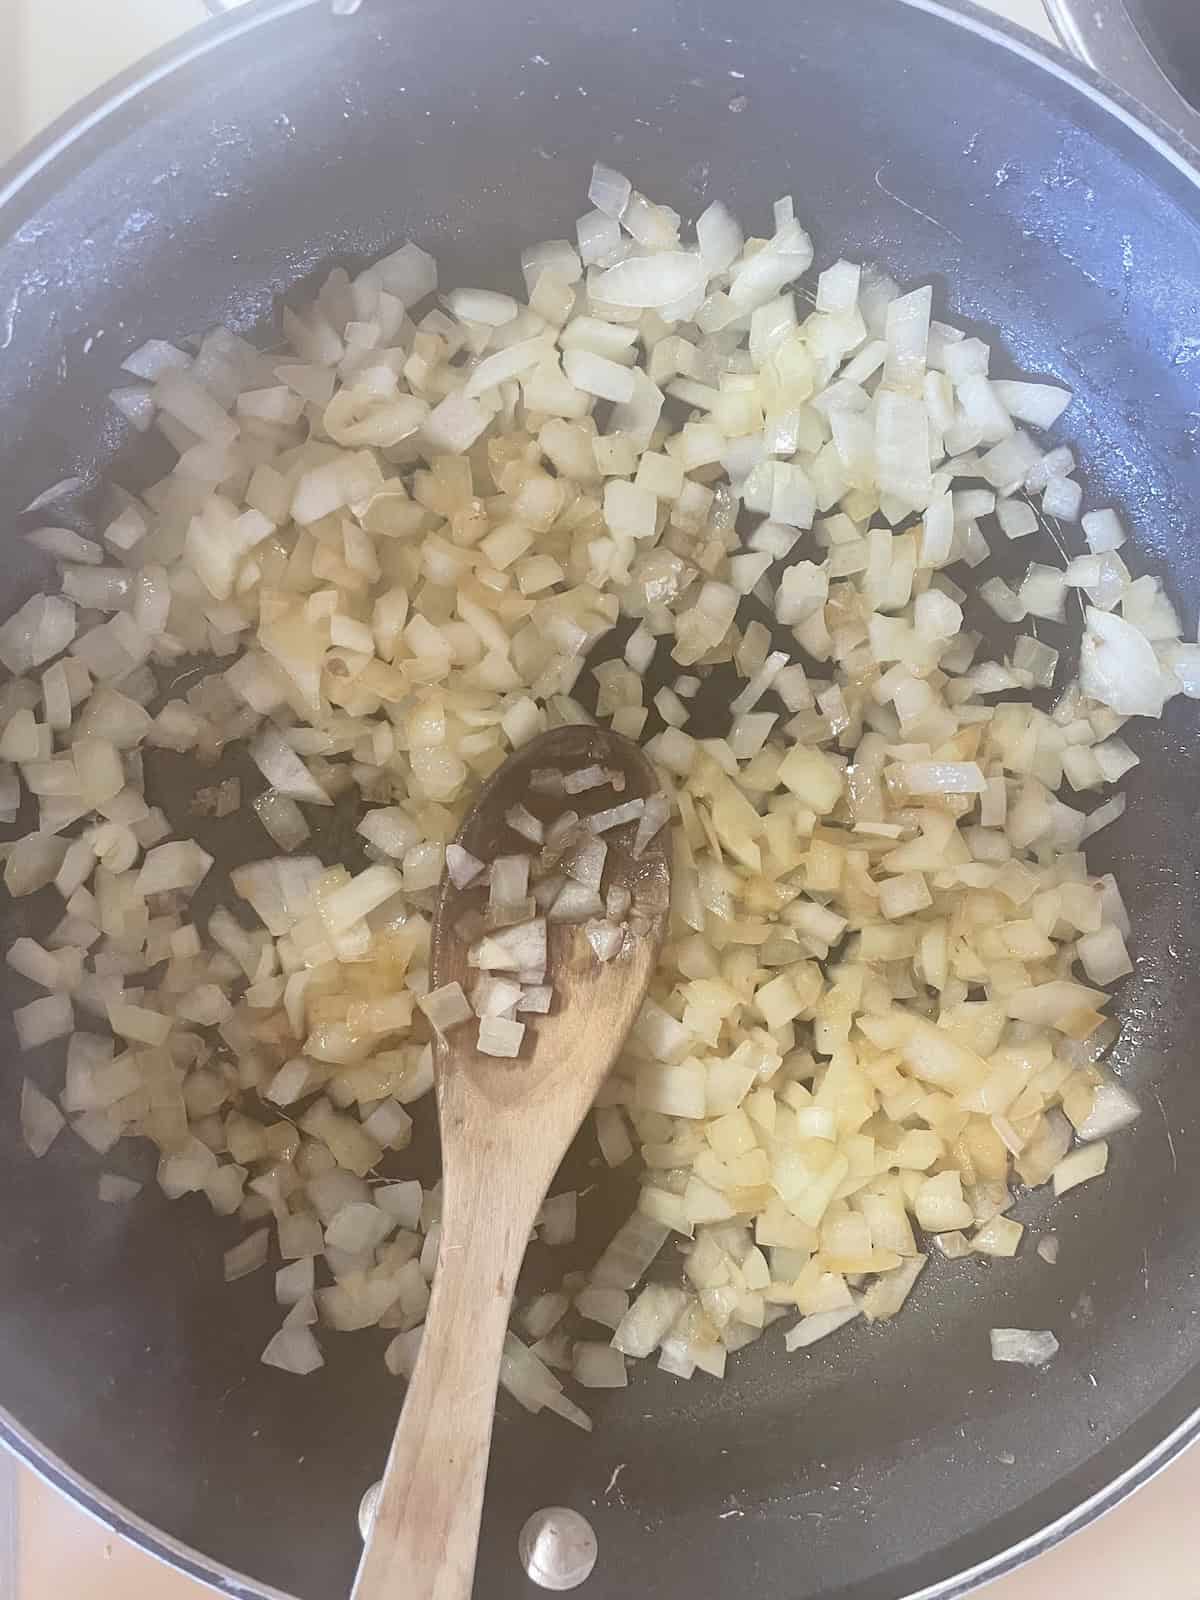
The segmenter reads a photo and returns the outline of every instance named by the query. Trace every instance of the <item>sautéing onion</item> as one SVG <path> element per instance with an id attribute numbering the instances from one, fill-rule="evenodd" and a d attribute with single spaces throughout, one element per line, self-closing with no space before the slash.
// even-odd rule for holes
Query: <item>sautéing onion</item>
<path id="1" fill-rule="evenodd" d="M 221 328 L 188 349 L 152 340 L 130 356 L 113 404 L 134 428 L 160 431 L 180 457 L 165 479 L 119 501 L 96 538 L 45 526 L 29 542 L 61 567 L 61 594 L 34 595 L 0 629 L 0 810 L 13 822 L 26 795 L 34 829 L 4 848 L 7 891 L 53 901 L 50 934 L 16 940 L 7 960 L 38 992 L 13 1015 L 30 1066 L 20 1113 L 29 1150 L 44 1156 L 66 1125 L 106 1160 L 124 1135 L 153 1141 L 164 1196 L 196 1195 L 253 1230 L 225 1252 L 226 1278 L 252 1274 L 279 1247 L 275 1294 L 287 1317 L 260 1359 L 292 1375 L 323 1365 L 313 1330 L 393 1329 L 387 1370 L 412 1373 L 441 1237 L 441 1191 L 403 1175 L 415 1102 L 433 1086 L 433 1036 L 469 1023 L 500 1071 L 555 1002 L 546 927 L 576 921 L 595 960 L 608 960 L 665 908 L 604 880 L 609 840 L 638 858 L 668 824 L 675 859 L 668 943 L 650 995 L 594 1114 L 604 1164 L 643 1163 L 638 1205 L 591 1270 L 532 1301 L 506 1347 L 503 1385 L 524 1405 L 591 1427 L 556 1372 L 589 1387 L 621 1387 L 634 1357 L 682 1378 L 723 1375 L 726 1357 L 799 1310 L 785 1348 L 803 1350 L 859 1319 L 886 1320 L 927 1287 L 922 1230 L 947 1260 L 1028 1249 L 1010 1212 L 1018 1183 L 1065 1192 L 1106 1169 L 1109 1139 L 1138 1107 L 1100 1063 L 1116 1037 L 1107 988 L 1131 971 L 1130 928 L 1115 880 L 1090 874 L 1082 847 L 1126 802 L 1093 799 L 1138 763 L 1121 726 L 1200 689 L 1200 658 L 1157 579 L 1132 576 L 1117 513 L 1084 509 L 1071 451 L 1035 440 L 1071 402 L 1058 385 L 992 378 L 988 346 L 932 319 L 933 295 L 840 260 L 805 301 L 812 245 L 784 199 L 768 238 L 749 238 L 719 201 L 685 239 L 680 217 L 598 165 L 575 235 L 524 252 L 527 299 L 464 287 L 435 302 L 437 263 L 411 243 L 354 277 L 335 270 L 312 305 L 284 313 L 290 353 L 267 355 Z M 484 863 L 453 841 L 472 794 L 508 755 L 546 728 L 594 717 L 647 744 L 664 792 L 630 801 L 604 767 L 535 774 L 508 853 Z M 243 745 L 264 783 L 247 804 L 278 852 L 226 869 L 146 800 L 160 750 L 211 765 Z M 964 618 L 966 571 L 987 568 L 990 542 L 1033 539 L 1049 517 L 1079 528 L 1087 549 L 1042 550 L 1015 587 L 981 570 L 977 595 L 1008 627 L 1085 612 L 1077 679 L 1031 629 L 991 662 Z M 466 893 L 472 981 L 429 990 L 429 923 L 443 872 Z M 994 1359 L 1039 1364 L 1058 1349 L 1053 1334 L 992 1329 Z M 548 1199 L 536 1231 L 552 1249 L 574 1239 L 581 1195 Z M 360 871 L 323 863 L 333 813 L 352 805 Z M 196 797 L 217 830 L 242 793 L 228 778 Z M 674 1234 L 683 1280 L 640 1285 L 662 1256 Z M 130 1202 L 139 1186 L 105 1170 L 99 1198 Z M 33 1054 L 67 1037 L 65 1083 Z M 624 643 L 590 666 L 589 651 L 622 623 Z"/>

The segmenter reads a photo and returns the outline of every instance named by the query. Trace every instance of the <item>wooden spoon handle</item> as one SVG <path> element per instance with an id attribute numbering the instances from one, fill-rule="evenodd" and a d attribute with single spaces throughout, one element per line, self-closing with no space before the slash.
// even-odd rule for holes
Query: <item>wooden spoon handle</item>
<path id="1" fill-rule="evenodd" d="M 358 1571 L 351 1600 L 470 1600 L 500 1365 L 513 1293 L 539 1198 L 538 1194 L 484 1193 L 486 1186 L 473 1171 L 464 1187 L 447 1185 L 438 1267 L 419 1355 L 385 1471 L 373 1526 Z"/>

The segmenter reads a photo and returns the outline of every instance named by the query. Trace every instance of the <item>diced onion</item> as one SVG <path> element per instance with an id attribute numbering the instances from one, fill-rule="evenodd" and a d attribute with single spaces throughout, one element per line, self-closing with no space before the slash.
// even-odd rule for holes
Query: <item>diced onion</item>
<path id="1" fill-rule="evenodd" d="M 593 167 L 587 198 L 595 208 L 603 214 L 619 221 L 628 206 L 632 191 L 630 180 L 618 172 L 600 163 L 596 163 Z"/>
<path id="2" fill-rule="evenodd" d="M 625 1359 L 621 1352 L 604 1343 L 582 1340 L 574 1346 L 573 1376 L 585 1388 L 623 1388 L 627 1386 L 628 1378 Z"/>
<path id="3" fill-rule="evenodd" d="M 1089 607 L 1086 614 L 1086 629 L 1080 655 L 1080 685 L 1085 693 L 1122 716 L 1141 715 L 1160 716 L 1169 688 L 1151 645 L 1144 635 L 1115 614 Z"/>
<path id="4" fill-rule="evenodd" d="M 478 1033 L 478 1048 L 481 1054 L 500 1057 L 513 1058 L 519 1055 L 525 1031 L 525 1024 L 497 1016 L 487 1016 L 480 1019 Z"/>
<path id="5" fill-rule="evenodd" d="M 28 1079 L 24 1079 L 22 1087 L 20 1110 L 21 1129 L 26 1146 L 34 1156 L 41 1157 L 45 1155 L 65 1125 L 65 1119 L 51 1100 Z"/>
<path id="6" fill-rule="evenodd" d="M 685 1300 L 683 1291 L 664 1285 L 648 1285 L 629 1308 L 614 1332 L 612 1342 L 614 1348 L 626 1355 L 644 1358 L 655 1350 L 684 1308 Z"/>
<path id="7" fill-rule="evenodd" d="M 98 1197 L 101 1202 L 111 1204 L 122 1204 L 133 1200 L 141 1191 L 142 1185 L 135 1181 L 112 1173 L 101 1173 L 98 1182 Z"/>
<path id="8" fill-rule="evenodd" d="M 577 1207 L 577 1195 L 575 1191 L 569 1191 L 547 1199 L 541 1209 L 539 1223 L 544 1242 L 551 1245 L 562 1245 L 570 1243 L 575 1238 Z"/>
<path id="9" fill-rule="evenodd" d="M 269 1231 L 264 1228 L 255 1231 L 239 1244 L 227 1251 L 224 1257 L 224 1274 L 226 1282 L 231 1282 L 256 1270 L 266 1263 L 269 1243 Z"/>
<path id="10" fill-rule="evenodd" d="M 1052 1332 L 1005 1328 L 992 1328 L 989 1333 L 992 1359 L 998 1362 L 1005 1362 L 1040 1367 L 1049 1362 L 1059 1349 L 1059 1342 Z"/>
<path id="11" fill-rule="evenodd" d="M 1054 1193 L 1060 1196 L 1080 1184 L 1102 1174 L 1106 1169 L 1109 1151 L 1106 1139 L 1096 1139 L 1065 1156 L 1055 1167 L 1053 1173 Z"/>
<path id="12" fill-rule="evenodd" d="M 861 1312 L 856 1305 L 838 1310 L 819 1313 L 802 1318 L 785 1336 L 785 1348 L 790 1352 L 808 1347 L 831 1334 L 859 1316 Z"/>
<path id="13" fill-rule="evenodd" d="M 432 1025 L 440 1032 L 445 1032 L 457 1025 L 470 1019 L 474 1014 L 460 984 L 454 981 L 421 997 L 418 1003 Z"/>
<path id="14" fill-rule="evenodd" d="M 1077 1125 L 1078 1138 L 1085 1141 L 1103 1138 L 1131 1124 L 1140 1114 L 1140 1107 L 1136 1099 L 1120 1085 L 1108 1081 L 1097 1086 L 1090 1111 L 1085 1119 Z"/>
<path id="15" fill-rule="evenodd" d="M 73 1009 L 70 997 L 65 994 L 52 994 L 13 1011 L 13 1021 L 21 1051 L 34 1050 L 51 1041 L 71 1033 L 74 1024 Z"/>
<path id="16" fill-rule="evenodd" d="M 441 1244 L 441 1186 L 394 1175 L 421 1125 L 409 1108 L 433 1087 L 435 1036 L 455 1028 L 505 1075 L 556 1011 L 555 960 L 616 963 L 663 918 L 667 938 L 650 993 L 594 1109 L 603 1166 L 642 1162 L 639 1204 L 585 1279 L 571 1275 L 532 1301 L 506 1346 L 502 1381 L 524 1406 L 591 1428 L 563 1384 L 623 1387 L 633 1358 L 685 1380 L 712 1375 L 795 1305 L 787 1350 L 900 1313 L 925 1267 L 928 1232 L 946 1261 L 1019 1253 L 1024 1230 L 1009 1214 L 1016 1183 L 1068 1190 L 1106 1170 L 1109 1137 L 1137 1116 L 1137 1103 L 1099 1064 L 1119 1032 L 1105 1014 L 1111 984 L 1135 976 L 1137 945 L 1115 880 L 1088 871 L 1086 840 L 1122 815 L 1138 749 L 1122 722 L 1200 693 L 1200 660 L 1162 583 L 1125 565 L 1122 519 L 1086 503 L 1073 448 L 1039 439 L 1071 401 L 1056 383 L 995 378 L 988 345 L 932 318 L 934 291 L 838 260 L 803 289 L 813 247 L 785 195 L 768 239 L 750 238 L 720 200 L 688 232 L 681 217 L 598 164 L 574 236 L 535 243 L 520 258 L 527 294 L 438 285 L 436 262 L 411 242 L 360 272 L 331 271 L 312 304 L 284 309 L 285 351 L 267 354 L 223 328 L 181 347 L 153 339 L 130 356 L 112 404 L 135 429 L 155 428 L 179 459 L 138 497 L 112 488 L 94 525 L 83 501 L 26 536 L 62 575 L 0 625 L 0 814 L 24 834 L 3 848 L 8 893 L 49 895 L 50 914 L 6 953 L 13 972 L 40 991 L 13 1009 L 22 1050 L 67 1038 L 65 1078 L 20 1091 L 25 1144 L 41 1156 L 64 1125 L 103 1157 L 125 1136 L 150 1141 L 164 1197 L 196 1195 L 253 1230 L 225 1256 L 230 1280 L 259 1268 L 277 1239 L 276 1298 L 289 1312 L 261 1360 L 293 1374 L 323 1365 L 311 1328 L 396 1330 L 383 1358 L 390 1372 L 412 1374 Z M 496 859 L 483 862 L 457 840 L 478 785 L 545 729 L 595 721 L 644 744 L 662 788 L 632 799 L 619 769 L 534 770 Z M 261 782 L 225 768 L 198 782 L 178 819 L 149 804 L 164 763 L 209 768 L 246 752 Z M 451 894 L 470 981 L 431 988 L 431 917 Z M 278 853 L 229 867 L 223 830 L 251 805 Z M 547 1199 L 535 1231 L 551 1247 L 575 1239 L 579 1194 Z M 984 568 L 996 531 L 1034 552 L 1016 589 Z M 1046 1360 L 1054 1336 L 994 1329 L 996 1359 Z M 974 630 L 977 598 L 1017 633 L 989 660 Z M 669 906 L 638 863 L 659 839 L 674 861 Z M 682 1252 L 681 1282 L 641 1286 L 670 1233 Z M 1086 605 L 1080 664 L 1035 624 L 1070 625 Z M 128 1201 L 139 1186 L 103 1172 L 99 1199 Z M 1058 525 L 1080 521 L 1086 553 L 1064 555 Z M 29 510 L 85 488 L 68 478 Z"/>
<path id="17" fill-rule="evenodd" d="M 291 1373 L 302 1375 L 311 1373 L 324 1365 L 324 1359 L 317 1341 L 307 1327 L 286 1324 L 269 1341 L 260 1358 L 263 1364 Z"/>

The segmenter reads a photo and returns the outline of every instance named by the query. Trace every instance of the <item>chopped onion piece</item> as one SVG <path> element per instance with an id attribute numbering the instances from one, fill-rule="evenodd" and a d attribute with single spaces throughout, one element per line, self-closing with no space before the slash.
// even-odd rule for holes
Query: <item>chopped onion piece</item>
<path id="1" fill-rule="evenodd" d="M 131 1201 L 141 1192 L 142 1186 L 139 1182 L 114 1174 L 101 1172 L 98 1182 L 98 1198 L 101 1202 L 109 1204 L 122 1204 Z"/>
<path id="2" fill-rule="evenodd" d="M 36 1158 L 45 1155 L 65 1125 L 65 1119 L 51 1100 L 40 1091 L 27 1077 L 22 1084 L 20 1111 L 20 1119 L 23 1138 L 27 1147 Z"/>
<path id="3" fill-rule="evenodd" d="M 1082 528 L 1090 550 L 1097 555 L 1117 550 L 1126 542 L 1125 531 L 1117 513 L 1111 509 L 1102 509 L 1085 513 L 1081 519 Z"/>
<path id="4" fill-rule="evenodd" d="M 300 758 L 277 730 L 267 729 L 250 746 L 251 757 L 268 783 L 279 793 L 295 801 L 302 801 L 325 806 L 332 805 L 332 798 L 316 780 Z"/>
<path id="5" fill-rule="evenodd" d="M 646 309 L 667 307 L 681 302 L 703 288 L 709 271 L 700 256 L 682 251 L 660 251 L 655 254 L 631 258 L 596 274 L 589 288 L 594 301 L 611 306 Z"/>
<path id="6" fill-rule="evenodd" d="M 926 1263 L 926 1256 L 916 1256 L 900 1266 L 877 1277 L 865 1293 L 862 1300 L 862 1313 L 871 1321 L 885 1319 L 897 1313 L 902 1307 Z"/>
<path id="7" fill-rule="evenodd" d="M 1051 1331 L 1034 1331 L 1010 1328 L 991 1328 L 989 1332 L 992 1360 L 1038 1367 L 1049 1362 L 1059 1349 L 1059 1342 Z"/>
<path id="8" fill-rule="evenodd" d="M 1079 1148 L 1063 1158 L 1055 1167 L 1053 1173 L 1054 1193 L 1058 1196 L 1102 1173 L 1106 1170 L 1108 1158 L 1108 1145 L 1106 1139 L 1098 1139 Z"/>
<path id="9" fill-rule="evenodd" d="M 262 1363 L 290 1373 L 305 1375 L 317 1370 L 324 1365 L 324 1358 L 317 1342 L 307 1327 L 286 1323 L 267 1344 L 260 1358 Z"/>
<path id="10" fill-rule="evenodd" d="M 563 784 L 564 792 L 571 795 L 586 792 L 594 788 L 603 787 L 613 782 L 614 774 L 608 769 L 595 764 L 588 767 L 572 771 L 563 775 Z"/>
<path id="11" fill-rule="evenodd" d="M 915 796 L 945 794 L 979 794 L 986 790 L 986 782 L 977 763 L 930 763 L 912 762 L 901 767 L 902 781 L 906 791 Z"/>
<path id="12" fill-rule="evenodd" d="M 520 973 L 530 970 L 545 970 L 547 950 L 545 918 L 535 918 L 529 921 L 492 933 L 479 940 L 470 950 L 468 959 L 471 966 L 486 970 L 510 971 Z"/>
<path id="13" fill-rule="evenodd" d="M 597 161 L 593 167 L 588 193 L 588 198 L 592 205 L 605 216 L 620 220 L 628 206 L 632 191 L 630 179 Z"/>
<path id="14" fill-rule="evenodd" d="M 312 1295 L 315 1281 L 313 1257 L 309 1256 L 296 1260 L 275 1273 L 275 1297 L 278 1304 L 290 1307 Z"/>
<path id="15" fill-rule="evenodd" d="M 653 1284 L 647 1286 L 633 1303 L 614 1331 L 612 1342 L 613 1348 L 625 1355 L 644 1358 L 655 1350 L 684 1308 L 686 1298 L 682 1290 L 663 1285 Z"/>
<path id="16" fill-rule="evenodd" d="M 625 1388 L 629 1382 L 624 1357 L 620 1351 L 603 1342 L 579 1341 L 574 1345 L 573 1376 L 584 1388 Z"/>
<path id="17" fill-rule="evenodd" d="M 389 1372 L 394 1375 L 410 1379 L 414 1373 L 419 1352 L 423 1329 L 422 1325 L 396 1336 L 387 1347 L 384 1354 L 384 1360 Z"/>
<path id="18" fill-rule="evenodd" d="M 353 1202 L 341 1208 L 325 1229 L 325 1244 L 353 1255 L 372 1250 L 382 1243 L 394 1226 L 394 1219 L 371 1203 Z"/>
<path id="19" fill-rule="evenodd" d="M 471 1019 L 474 1013 L 458 982 L 454 981 L 419 997 L 418 1004 L 438 1033 L 445 1033 L 451 1028 Z"/>
<path id="20" fill-rule="evenodd" d="M 1119 794 L 1112 797 L 1088 815 L 1082 833 L 1085 839 L 1091 836 L 1123 815 L 1127 802 L 1124 794 Z"/>
<path id="21" fill-rule="evenodd" d="M 510 1015 L 522 999 L 524 992 L 520 984 L 506 979 L 485 975 L 476 984 L 471 997 L 473 1009 L 478 1017 Z"/>
<path id="22" fill-rule="evenodd" d="M 480 1019 L 478 1035 L 479 1053 L 497 1057 L 514 1058 L 519 1055 L 526 1028 L 524 1024 L 511 1019 L 495 1016 L 486 1016 Z"/>
<path id="23" fill-rule="evenodd" d="M 585 935 L 597 959 L 601 962 L 607 962 L 613 959 L 621 950 L 625 937 L 624 929 L 618 925 L 606 921 L 592 920 L 585 925 Z"/>
<path id="24" fill-rule="evenodd" d="M 1090 606 L 1086 612 L 1086 629 L 1080 653 L 1080 685 L 1084 693 L 1123 716 L 1144 715 L 1156 717 L 1161 715 L 1168 686 L 1153 649 L 1146 637 L 1122 618 Z"/>
<path id="25" fill-rule="evenodd" d="M 553 989 L 551 985 L 539 984 L 525 987 L 516 1006 L 518 1012 L 543 1015 L 550 1013 L 553 996 Z"/>
<path id="26" fill-rule="evenodd" d="M 604 400 L 620 403 L 628 401 L 633 397 L 635 385 L 633 374 L 627 367 L 586 350 L 568 349 L 563 356 L 563 369 L 569 382 L 582 391 Z M 624 485 L 628 489 L 633 490 L 633 485 Z"/>
<path id="27" fill-rule="evenodd" d="M 153 383 L 166 372 L 171 370 L 184 371 L 192 364 L 192 358 L 175 346 L 161 339 L 152 339 L 145 342 L 123 360 L 121 364 L 123 370 Z"/>
<path id="28" fill-rule="evenodd" d="M 544 1242 L 550 1245 L 565 1245 L 574 1240 L 576 1230 L 577 1200 L 577 1191 L 567 1191 L 559 1195 L 549 1198 L 543 1203 L 538 1220 Z"/>
<path id="29" fill-rule="evenodd" d="M 567 1295 L 560 1291 L 541 1294 L 521 1313 L 521 1323 L 526 1333 L 534 1340 L 544 1339 L 559 1323 L 569 1307 L 570 1301 Z"/>
<path id="30" fill-rule="evenodd" d="M 531 860 L 527 855 L 497 856 L 492 862 L 489 883 L 489 904 L 493 907 L 519 906 L 527 897 Z"/>
<path id="31" fill-rule="evenodd" d="M 562 886 L 548 912 L 547 920 L 556 923 L 580 923 L 602 915 L 604 907 L 600 896 L 597 891 L 584 884 L 568 880 Z"/>
<path id="32" fill-rule="evenodd" d="M 194 890 L 207 874 L 213 863 L 213 858 L 192 841 L 162 844 L 148 852 L 135 882 L 135 891 L 145 897 L 177 890 L 188 891 Z"/>
<path id="33" fill-rule="evenodd" d="M 808 1347 L 835 1332 L 860 1315 L 860 1308 L 856 1305 L 842 1309 L 817 1313 L 804 1317 L 785 1335 L 785 1347 L 789 1352 Z"/>
<path id="34" fill-rule="evenodd" d="M 518 804 L 510 808 L 506 813 L 506 820 L 509 826 L 522 837 L 535 844 L 541 844 L 545 836 L 544 825 L 522 805 Z"/>
<path id="35" fill-rule="evenodd" d="M 232 1282 L 256 1270 L 266 1263 L 269 1243 L 269 1232 L 265 1227 L 255 1231 L 237 1245 L 224 1253 L 224 1276 L 226 1282 Z"/>
<path id="36" fill-rule="evenodd" d="M 635 799 L 611 808 L 594 813 L 586 819 L 588 828 L 594 833 L 602 833 L 640 818 L 644 811 L 646 802 L 640 799 Z"/>
<path id="37" fill-rule="evenodd" d="M 604 870 L 608 855 L 608 846 L 601 840 L 591 837 L 584 837 L 571 847 L 563 857 L 560 864 L 564 873 L 574 881 L 598 895 L 602 885 Z"/>
<path id="38" fill-rule="evenodd" d="M 1086 1141 L 1107 1138 L 1109 1134 L 1129 1125 L 1140 1115 L 1140 1105 L 1129 1092 L 1114 1082 L 1104 1082 L 1097 1087 L 1090 1111 L 1085 1119 L 1079 1123 L 1076 1130 L 1080 1139 Z"/>
<path id="39" fill-rule="evenodd" d="M 67 994 L 52 994 L 15 1009 L 12 1016 L 19 1046 L 22 1051 L 34 1050 L 53 1040 L 71 1034 L 74 1024 L 72 1001 Z"/>
<path id="40" fill-rule="evenodd" d="M 358 824 L 357 830 L 375 850 L 394 859 L 403 859 L 407 852 L 422 842 L 421 830 L 401 806 L 373 807 Z M 458 846 L 447 846 L 446 860 L 448 864 L 450 850 Z"/>
<path id="41" fill-rule="evenodd" d="M 628 1290 L 635 1286 L 655 1259 L 668 1238 L 670 1229 L 636 1210 L 612 1239 L 592 1271 L 591 1280 L 595 1286 Z"/>
<path id="42" fill-rule="evenodd" d="M 484 863 L 456 843 L 446 845 L 445 858 L 446 868 L 451 881 L 457 889 L 464 889 L 476 881 L 484 871 Z"/>
<path id="43" fill-rule="evenodd" d="M 292 851 L 310 837 L 310 830 L 307 822 L 295 801 L 273 789 L 269 789 L 255 799 L 253 805 L 261 823 L 274 842 L 284 851 Z"/>
<path id="44" fill-rule="evenodd" d="M 575 1300 L 575 1306 L 581 1316 L 615 1330 L 629 1309 L 629 1294 L 623 1290 L 590 1285 L 580 1291 Z"/>
<path id="45" fill-rule="evenodd" d="M 1106 987 L 1133 970 L 1120 929 L 1112 925 L 1080 937 L 1076 945 L 1077 955 L 1090 981 L 1100 987 Z"/>
<path id="46" fill-rule="evenodd" d="M 1024 1229 L 1022 1225 L 1014 1220 L 1003 1216 L 996 1216 L 977 1230 L 971 1240 L 971 1247 L 976 1253 L 1005 1258 L 1016 1254 Z"/>
<path id="47" fill-rule="evenodd" d="M 1071 391 L 1051 385 L 1003 380 L 992 380 L 992 388 L 997 398 L 1011 416 L 1037 427 L 1046 428 L 1053 426 L 1072 400 Z"/>
<path id="48" fill-rule="evenodd" d="M 71 529 L 59 527 L 43 527 L 24 536 L 28 543 L 59 561 L 68 562 L 82 562 L 86 564 L 99 564 L 103 558 L 103 552 L 99 546 L 83 538 Z"/>
<path id="49" fill-rule="evenodd" d="M 562 1385 L 513 1333 L 509 1332 L 505 1337 L 500 1373 L 500 1384 L 526 1409 L 535 1413 L 541 1410 L 556 1396 L 561 1393 Z"/>
<path id="50" fill-rule="evenodd" d="M 266 1099 L 280 1106 L 290 1105 L 302 1098 L 320 1082 L 320 1075 L 314 1068 L 314 1064 L 303 1056 L 294 1058 L 283 1065 L 274 1076 L 263 1092 Z"/>

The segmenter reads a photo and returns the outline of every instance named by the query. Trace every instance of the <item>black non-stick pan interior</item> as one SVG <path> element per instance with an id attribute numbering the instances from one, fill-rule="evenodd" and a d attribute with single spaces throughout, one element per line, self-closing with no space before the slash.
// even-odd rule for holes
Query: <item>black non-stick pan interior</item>
<path id="1" fill-rule="evenodd" d="M 522 244 L 572 232 L 593 158 L 607 159 L 689 218 L 718 195 L 763 231 L 775 197 L 791 192 L 824 264 L 839 255 L 882 263 L 907 286 L 933 279 L 940 311 L 1003 344 L 1014 370 L 1063 380 L 1078 396 L 1058 430 L 1081 454 L 1091 504 L 1116 504 L 1136 530 L 1140 562 L 1164 573 L 1190 627 L 1200 601 L 1199 194 L 1195 177 L 1092 91 L 981 23 L 895 0 L 680 0 L 570 8 L 540 0 L 493 12 L 455 0 L 367 3 L 353 19 L 284 3 L 211 34 L 14 186 L 0 208 L 0 518 L 6 540 L 6 610 L 43 579 L 18 537 L 21 507 L 53 480 L 101 465 L 132 485 L 145 470 L 104 405 L 122 356 L 148 336 L 198 331 L 215 322 L 268 331 L 280 297 L 334 262 L 360 263 L 406 236 L 439 254 L 444 282 L 511 283 Z M 492 1600 L 532 1594 L 515 1558 L 517 1528 L 539 1506 L 571 1504 L 593 1519 L 601 1548 L 592 1597 L 755 1594 L 769 1600 L 887 1600 L 951 1581 L 1072 1514 L 1187 1423 L 1200 1400 L 1195 1263 L 1200 1211 L 1196 836 L 1200 767 L 1192 706 L 1176 702 L 1163 724 L 1138 728 L 1127 816 L 1105 834 L 1097 864 L 1118 871 L 1135 919 L 1137 973 L 1123 984 L 1117 1066 L 1146 1106 L 1132 1133 L 1115 1142 L 1108 1178 L 1060 1200 L 1026 1196 L 1016 1214 L 1061 1234 L 1056 1268 L 1026 1250 L 1013 1262 L 932 1265 L 896 1324 L 861 1326 L 791 1358 L 771 1336 L 736 1358 L 723 1385 L 637 1368 L 627 1392 L 592 1396 L 593 1435 L 500 1404 L 478 1589 Z M 19 1427 L 136 1515 L 250 1580 L 314 1600 L 345 1592 L 357 1553 L 356 1502 L 381 1468 L 402 1389 L 384 1373 L 376 1334 L 330 1339 L 326 1370 L 305 1381 L 260 1367 L 257 1356 L 276 1321 L 267 1275 L 226 1289 L 219 1262 L 235 1231 L 193 1199 L 170 1205 L 150 1191 L 128 1211 L 94 1204 L 96 1160 L 65 1139 L 36 1167 L 19 1145 L 15 1045 L 5 1031 L 11 1081 L 0 1098 L 0 1399 Z M 1042 1372 L 991 1364 L 990 1325 L 1054 1328 L 1063 1348 Z M 631 1194 L 603 1178 L 581 1203 L 581 1261 L 612 1233 Z M 212 824 L 204 842 L 228 855 L 262 848 L 234 820 Z M 583 1143 L 566 1178 L 582 1189 L 596 1182 L 595 1150 Z M 20 904 L 2 912 L 5 944 L 27 917 Z M 532 1254 L 530 1282 L 563 1264 Z"/>

